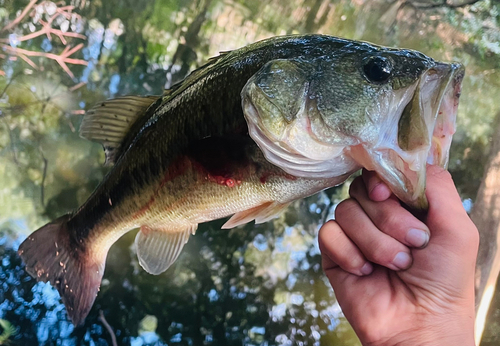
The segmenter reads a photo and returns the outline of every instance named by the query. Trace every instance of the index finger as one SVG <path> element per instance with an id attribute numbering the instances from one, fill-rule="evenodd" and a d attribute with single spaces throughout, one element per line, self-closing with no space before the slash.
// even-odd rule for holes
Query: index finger
<path id="1" fill-rule="evenodd" d="M 379 202 L 387 200 L 392 194 L 392 193 L 388 186 L 383 182 L 375 171 L 369 171 L 363 168 L 362 175 L 363 180 L 365 184 L 369 197 L 372 201 Z"/>

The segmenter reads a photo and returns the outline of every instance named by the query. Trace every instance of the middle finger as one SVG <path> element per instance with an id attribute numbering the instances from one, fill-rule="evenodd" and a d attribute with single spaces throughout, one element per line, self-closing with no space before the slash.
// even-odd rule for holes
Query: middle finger
<path id="1" fill-rule="evenodd" d="M 369 197 L 363 180 L 358 178 L 351 185 L 349 193 L 351 197 L 355 199 L 373 222 L 375 226 L 383 232 L 406 245 L 411 247 L 422 248 L 426 246 L 429 240 L 430 232 L 427 226 L 404 208 L 396 198 L 390 198 L 382 202 L 372 201 Z"/>
<path id="2" fill-rule="evenodd" d="M 352 241 L 369 261 L 394 270 L 406 269 L 410 266 L 412 261 L 409 248 L 397 240 L 386 234 L 376 227 L 356 200 L 350 198 L 340 203 L 335 210 L 336 221 L 344 232 Z"/>

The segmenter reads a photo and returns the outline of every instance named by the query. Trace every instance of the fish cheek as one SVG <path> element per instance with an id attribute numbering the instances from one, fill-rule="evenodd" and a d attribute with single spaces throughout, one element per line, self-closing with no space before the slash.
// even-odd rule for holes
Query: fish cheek
<path id="1" fill-rule="evenodd" d="M 245 98 L 243 105 L 244 112 L 248 120 L 259 125 L 259 127 L 265 129 L 266 132 L 271 134 L 275 139 L 279 139 L 285 131 L 288 124 L 279 108 L 264 95 L 260 91 L 255 85 L 250 87 L 249 97 Z"/>
<path id="2" fill-rule="evenodd" d="M 306 63 L 293 60 L 278 59 L 269 62 L 265 65 L 251 78 L 243 89 L 242 93 L 243 103 L 245 114 L 248 118 L 258 117 L 258 119 L 248 119 L 256 123 L 261 123 L 265 130 L 271 133 L 276 138 L 280 138 L 285 131 L 287 126 L 296 119 L 297 114 L 303 105 L 303 101 L 308 89 L 309 67 Z M 253 107 L 255 111 L 250 108 Z"/>
<path id="3" fill-rule="evenodd" d="M 311 83 L 309 92 L 308 109 L 312 130 L 319 138 L 322 131 L 333 131 L 341 134 L 345 137 L 350 136 L 356 136 L 364 127 L 367 120 L 365 110 L 376 97 L 371 90 L 365 88 L 366 81 L 362 80 L 357 75 L 345 76 L 340 73 L 324 73 Z M 320 138 L 324 141 L 331 142 L 324 138 Z"/>
<path id="4" fill-rule="evenodd" d="M 333 126 L 333 127 L 325 122 L 323 114 L 318 110 L 317 99 L 313 98 L 308 98 L 305 108 L 309 119 L 310 129 L 310 134 L 317 140 L 323 143 L 334 145 L 342 145 L 342 146 L 354 144 L 349 136 L 345 136 L 342 132 L 339 131 L 340 127 L 338 126 Z M 331 117 L 335 118 L 336 115 L 331 113 Z"/>

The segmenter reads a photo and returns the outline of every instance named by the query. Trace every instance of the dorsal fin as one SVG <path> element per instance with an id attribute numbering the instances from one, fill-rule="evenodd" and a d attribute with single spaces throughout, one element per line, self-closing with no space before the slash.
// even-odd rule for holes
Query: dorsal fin
<path id="1" fill-rule="evenodd" d="M 219 55 L 214 57 L 209 58 L 204 64 L 190 72 L 184 79 L 172 85 L 171 89 L 167 89 L 164 91 L 173 94 L 176 92 L 181 91 L 190 86 L 194 82 L 198 80 L 203 74 L 208 73 L 213 66 L 217 64 L 230 53 L 233 51 L 224 51 L 219 53 Z"/>
<path id="2" fill-rule="evenodd" d="M 107 100 L 96 105 L 87 112 L 82 122 L 80 129 L 80 136 L 87 139 L 101 143 L 104 147 L 106 158 L 105 164 L 115 163 L 119 155 L 119 149 L 123 140 L 134 122 L 144 114 L 151 104 L 163 96 L 125 96 Z"/>

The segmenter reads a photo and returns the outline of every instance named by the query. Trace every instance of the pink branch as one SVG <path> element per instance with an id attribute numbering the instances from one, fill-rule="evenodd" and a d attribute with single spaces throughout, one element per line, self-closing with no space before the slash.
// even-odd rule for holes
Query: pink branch
<path id="1" fill-rule="evenodd" d="M 61 15 L 67 18 L 71 18 L 71 12 L 74 8 L 74 6 L 69 5 L 57 8 L 56 12 L 53 16 L 49 18 L 47 22 L 39 19 L 39 23 L 44 27 L 37 31 L 30 34 L 19 37 L 18 40 L 19 42 L 26 41 L 45 34 L 51 41 L 51 34 L 57 35 L 65 46 L 67 43 L 65 37 L 71 37 L 75 38 L 86 39 L 86 36 L 78 33 L 72 32 L 63 32 L 59 29 L 56 29 L 51 26 L 54 19 Z M 6 30 L 19 23 L 36 1 L 37 0 L 32 0 L 32 3 L 26 7 L 22 14 L 12 22 L 0 31 Z M 9 39 L 0 39 L 0 42 L 9 42 Z"/>
<path id="2" fill-rule="evenodd" d="M 88 65 L 88 62 L 80 59 L 70 58 L 70 56 L 82 48 L 83 44 L 81 43 L 72 48 L 67 45 L 66 37 L 86 39 L 86 36 L 75 32 L 63 32 L 62 30 L 53 28 L 51 23 L 59 16 L 63 16 L 67 19 L 71 18 L 75 7 L 71 5 L 67 5 L 63 2 L 58 1 L 56 11 L 46 22 L 40 19 L 38 23 L 43 26 L 40 30 L 17 38 L 18 41 L 26 41 L 40 36 L 45 35 L 52 41 L 52 34 L 56 35 L 65 46 L 64 50 L 59 54 L 32 51 L 20 48 L 10 46 L 8 38 L 0 38 L 0 47 L 7 55 L 0 53 L 0 57 L 12 59 L 21 58 L 34 69 L 40 69 L 29 57 L 42 57 L 55 60 L 70 77 L 74 79 L 74 75 L 67 65 L 68 64 Z M 25 7 L 19 16 L 10 23 L 0 30 L 2 32 L 12 29 L 22 21 L 32 10 L 38 0 L 31 0 L 29 4 Z M 42 1 L 38 6 L 43 6 L 48 2 Z M 0 70 L 0 75 L 5 75 L 5 72 Z"/>
<path id="3" fill-rule="evenodd" d="M 51 34 L 54 34 L 59 37 L 62 43 L 66 45 L 67 43 L 65 37 L 71 37 L 75 38 L 86 39 L 86 36 L 77 33 L 71 32 L 63 32 L 59 29 L 52 28 L 50 25 L 52 21 L 46 22 L 39 20 L 40 24 L 44 27 L 38 31 L 17 38 L 20 42 L 29 40 L 42 35 L 46 34 L 51 41 Z M 0 42 L 9 42 L 8 39 L 0 39 Z M 51 18 L 52 20 L 55 16 Z"/>
<path id="4" fill-rule="evenodd" d="M 39 52 L 31 51 L 19 48 L 14 48 L 8 45 L 4 44 L 0 44 L 0 47 L 4 48 L 4 50 L 18 56 L 35 68 L 36 65 L 28 58 L 28 56 L 37 57 L 44 57 L 50 59 L 55 60 L 71 78 L 74 78 L 74 75 L 68 67 L 66 63 L 71 64 L 88 65 L 87 61 L 79 59 L 69 58 L 69 56 L 76 52 L 84 46 L 82 42 L 76 46 L 71 49 L 67 46 L 60 55 L 55 54 L 51 53 Z"/>
<path id="5" fill-rule="evenodd" d="M 17 55 L 32 67 L 37 70 L 39 69 L 38 67 L 33 61 L 23 54 L 19 54 Z"/>
<path id="6" fill-rule="evenodd" d="M 86 86 L 86 82 L 81 82 L 68 89 L 70 91 L 74 91 L 84 86 L 85 84 Z"/>
<path id="7" fill-rule="evenodd" d="M 8 24 L 1 30 L 0 31 L 1 32 L 9 30 L 18 24 L 28 13 L 37 1 L 38 0 L 31 0 L 30 2 L 24 9 L 18 17 Z"/>

